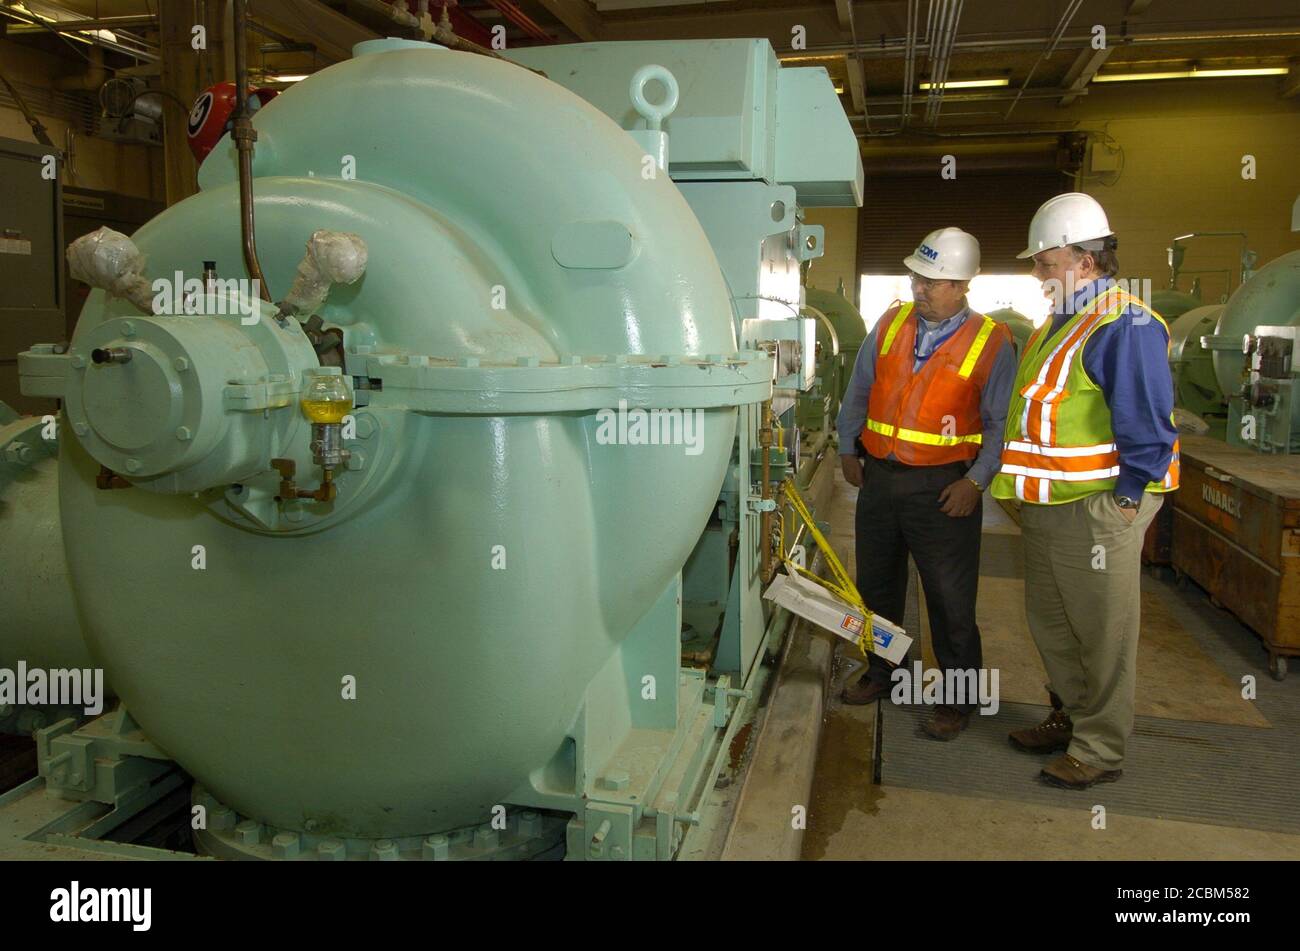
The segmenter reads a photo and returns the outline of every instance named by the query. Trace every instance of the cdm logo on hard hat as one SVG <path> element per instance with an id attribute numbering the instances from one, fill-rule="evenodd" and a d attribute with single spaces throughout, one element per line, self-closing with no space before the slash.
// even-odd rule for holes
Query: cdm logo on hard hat
<path id="1" fill-rule="evenodd" d="M 980 253 L 978 241 L 971 235 L 953 226 L 935 230 L 926 235 L 911 255 L 904 259 L 903 264 L 914 274 L 933 280 L 968 281 L 976 276 L 980 269 Z"/>

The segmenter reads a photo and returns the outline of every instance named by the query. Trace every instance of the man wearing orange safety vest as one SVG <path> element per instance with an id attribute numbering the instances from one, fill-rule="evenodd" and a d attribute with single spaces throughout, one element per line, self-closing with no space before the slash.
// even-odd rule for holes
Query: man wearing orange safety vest
<path id="1" fill-rule="evenodd" d="M 965 294 L 979 269 L 980 249 L 975 238 L 954 227 L 931 232 L 904 262 L 910 273 L 913 302 L 894 304 L 877 322 L 860 349 L 837 421 L 845 480 L 860 488 L 855 512 L 857 585 L 868 608 L 901 624 L 907 591 L 909 553 L 915 562 L 924 589 L 934 651 L 941 669 L 978 672 L 982 665 L 982 649 L 975 614 L 979 569 L 983 492 L 996 471 L 1015 360 L 1007 327 L 969 309 Z M 935 739 L 952 740 L 966 726 L 977 697 L 945 699 L 922 728 Z M 845 703 L 867 704 L 891 692 L 891 665 L 872 654 L 867 672 L 843 693 Z"/>
<path id="2" fill-rule="evenodd" d="M 1055 196 L 1038 209 L 1029 227 L 1029 246 L 1019 257 L 1034 259 L 1033 273 L 1054 303 L 1055 314 L 1029 338 L 1019 365 L 1006 422 L 1001 467 L 991 486 L 994 497 L 1019 500 L 1025 559 L 1025 600 L 1028 623 L 1047 672 L 1052 712 L 1041 725 L 1009 734 L 1013 746 L 1031 753 L 1065 752 L 1041 770 L 1043 781 L 1075 790 L 1118 779 L 1133 724 L 1140 597 L 1140 554 L 1145 530 L 1162 504 L 1162 495 L 1178 487 L 1178 442 L 1172 419 L 1173 387 L 1167 359 L 1168 329 L 1161 317 L 1115 283 L 1117 241 L 1102 207 L 1088 195 L 1072 193 Z"/>

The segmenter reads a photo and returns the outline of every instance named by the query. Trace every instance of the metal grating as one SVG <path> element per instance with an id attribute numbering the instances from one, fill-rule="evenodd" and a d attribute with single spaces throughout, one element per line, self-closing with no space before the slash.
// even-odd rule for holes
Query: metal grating
<path id="1" fill-rule="evenodd" d="M 1256 671 L 1259 709 L 1274 727 L 1265 729 L 1138 716 L 1122 780 L 1078 792 L 1049 787 L 1038 779 L 1038 771 L 1051 757 L 1021 753 L 1009 744 L 1006 733 L 1041 722 L 1048 707 L 1003 702 L 996 717 L 975 716 L 961 738 L 946 744 L 929 739 L 919 729 L 930 708 L 880 704 L 877 774 L 883 784 L 985 798 L 1024 801 L 1056 806 L 1089 808 L 1097 802 L 1118 813 L 1300 834 L 1300 677 L 1275 683 L 1262 668 L 1263 652 L 1256 637 L 1226 613 L 1212 610 L 1201 591 L 1171 592 L 1175 610 L 1202 648 L 1235 680 L 1244 672 Z M 1143 586 L 1165 583 L 1145 576 Z"/>

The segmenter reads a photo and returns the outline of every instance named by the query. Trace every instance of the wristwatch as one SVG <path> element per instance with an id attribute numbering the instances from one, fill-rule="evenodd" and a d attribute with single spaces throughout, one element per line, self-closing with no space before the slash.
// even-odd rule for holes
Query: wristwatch
<path id="1" fill-rule="evenodd" d="M 970 482 L 976 489 L 982 493 L 984 491 L 984 487 L 974 479 L 966 475 L 966 480 Z"/>
<path id="2" fill-rule="evenodd" d="M 1117 505 L 1122 509 L 1130 509 L 1135 510 L 1139 508 L 1139 501 L 1126 496 L 1114 496 Z"/>

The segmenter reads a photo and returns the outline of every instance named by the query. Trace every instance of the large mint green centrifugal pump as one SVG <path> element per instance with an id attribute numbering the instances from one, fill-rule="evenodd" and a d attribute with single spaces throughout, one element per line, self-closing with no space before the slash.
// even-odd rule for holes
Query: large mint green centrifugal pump
<path id="1" fill-rule="evenodd" d="M 1267 453 L 1300 453 L 1300 362 L 1295 358 L 1300 351 L 1300 251 L 1292 251 L 1268 262 L 1233 292 L 1217 317 L 1214 333 L 1204 335 L 1202 343 L 1212 357 L 1214 376 L 1228 403 L 1226 441 Z"/>
<path id="2" fill-rule="evenodd" d="M 69 720 L 41 738 L 44 778 L 66 798 L 113 802 L 177 764 L 195 779 L 194 801 L 210 818 L 198 842 L 213 855 L 297 858 L 526 857 L 566 843 L 570 858 L 670 857 L 677 848 L 755 656 L 752 646 L 723 678 L 680 668 L 682 569 L 725 496 L 750 526 L 749 448 L 756 408 L 773 394 L 775 346 L 746 333 L 717 245 L 668 173 L 670 135 L 655 139 L 665 112 L 622 93 L 626 113 L 646 117 L 639 136 L 572 91 L 514 63 L 401 41 L 377 41 L 288 91 L 255 115 L 255 241 L 272 302 L 235 294 L 230 279 L 245 280 L 235 148 L 228 138 L 200 169 L 201 191 L 140 229 L 116 259 L 100 248 L 101 288 L 91 294 L 69 347 L 35 346 L 20 362 L 26 394 L 60 397 L 58 497 L 68 575 L 87 648 L 123 702 L 108 726 L 88 733 Z M 608 438 L 607 412 L 660 410 L 684 438 L 655 446 Z M 755 69 L 780 71 L 764 42 L 721 43 L 750 67 L 741 86 L 756 89 Z M 860 202 L 861 170 L 853 142 L 846 195 L 822 203 Z M 803 235 L 792 207 L 766 217 L 764 230 Z M 147 303 L 142 288 L 176 277 L 201 281 Z M 759 87 L 758 112 L 797 108 Z M 114 779 L 77 756 L 129 764 Z M 690 55 L 708 69 L 709 47 L 699 43 Z"/>

